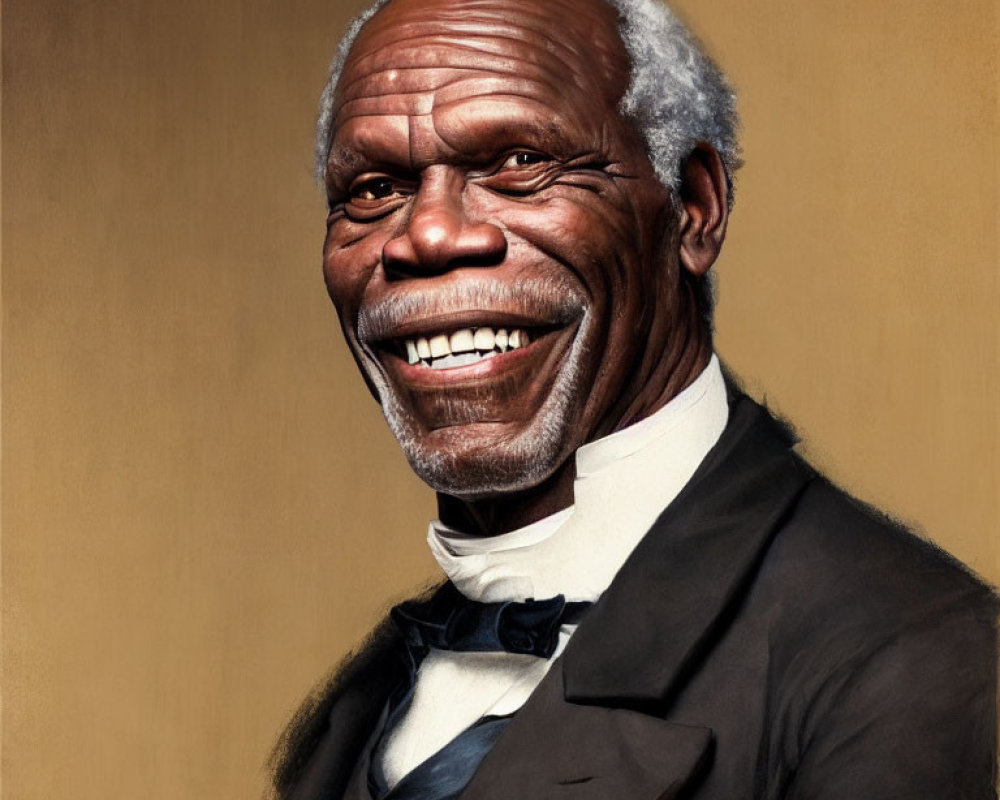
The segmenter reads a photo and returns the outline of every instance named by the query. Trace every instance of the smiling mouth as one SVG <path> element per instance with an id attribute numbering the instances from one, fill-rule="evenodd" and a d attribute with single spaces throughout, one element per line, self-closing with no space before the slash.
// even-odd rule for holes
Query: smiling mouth
<path id="1" fill-rule="evenodd" d="M 374 360 L 401 404 L 424 430 L 435 431 L 473 424 L 508 426 L 532 418 L 564 369 L 565 357 L 575 339 L 580 321 L 560 322 L 509 311 L 488 312 L 477 310 L 425 316 L 400 321 L 367 346 L 367 355 Z"/>
<path id="2" fill-rule="evenodd" d="M 545 329 L 522 327 L 497 327 L 481 326 L 461 328 L 450 332 L 433 333 L 423 336 L 399 339 L 394 342 L 397 354 L 412 366 L 419 366 L 436 370 L 457 368 L 472 365 L 526 347 L 545 333 Z"/>

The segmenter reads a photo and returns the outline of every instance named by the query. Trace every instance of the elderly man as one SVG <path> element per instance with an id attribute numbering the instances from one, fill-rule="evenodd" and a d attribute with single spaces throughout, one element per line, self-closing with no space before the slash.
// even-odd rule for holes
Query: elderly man
<path id="1" fill-rule="evenodd" d="M 440 520 L 432 523 L 428 542 L 449 580 L 431 598 L 400 605 L 363 651 L 301 712 L 277 751 L 276 788 L 282 798 L 733 798 L 984 798 L 993 796 L 995 604 L 989 592 L 956 564 L 831 486 L 793 453 L 790 432 L 725 378 L 712 349 L 709 271 L 723 243 L 738 160 L 733 97 L 723 78 L 676 19 L 652 0 L 393 0 L 364 13 L 343 41 L 322 103 L 318 156 L 330 203 L 324 261 L 326 282 L 354 356 L 415 471 L 438 492 Z"/>

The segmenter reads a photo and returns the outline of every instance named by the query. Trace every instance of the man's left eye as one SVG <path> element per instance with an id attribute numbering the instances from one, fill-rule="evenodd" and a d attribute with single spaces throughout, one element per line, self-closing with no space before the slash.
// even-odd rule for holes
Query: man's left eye
<path id="1" fill-rule="evenodd" d="M 519 151 L 507 157 L 502 166 L 502 169 L 518 169 L 533 166 L 544 162 L 549 159 L 542 154 L 528 151 Z"/>

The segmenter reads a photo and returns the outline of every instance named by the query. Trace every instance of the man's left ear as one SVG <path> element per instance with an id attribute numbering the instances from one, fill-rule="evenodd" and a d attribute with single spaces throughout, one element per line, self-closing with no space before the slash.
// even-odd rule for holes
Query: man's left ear
<path id="1" fill-rule="evenodd" d="M 715 149 L 706 143 L 702 142 L 697 144 L 682 166 L 680 191 L 681 211 L 679 228 L 680 240 L 680 261 L 691 274 L 701 276 L 707 273 L 719 254 L 725 237 L 729 210 L 728 197 L 729 183 L 721 158 Z"/>

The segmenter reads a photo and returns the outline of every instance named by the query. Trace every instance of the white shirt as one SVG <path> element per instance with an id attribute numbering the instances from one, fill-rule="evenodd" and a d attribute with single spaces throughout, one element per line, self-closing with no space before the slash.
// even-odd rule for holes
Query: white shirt
<path id="1" fill-rule="evenodd" d="M 574 505 L 520 529 L 492 537 L 478 537 L 459 532 L 438 521 L 431 522 L 427 539 L 434 556 L 455 586 L 470 599 L 492 602 L 564 595 L 570 600 L 596 601 L 661 512 L 676 497 L 721 435 L 728 419 L 727 390 L 715 355 L 700 376 L 656 413 L 628 427 L 577 449 Z M 382 765 L 389 787 L 483 716 L 511 714 L 522 706 L 564 648 L 576 626 L 563 626 L 555 654 L 549 659 L 505 653 L 457 653 L 432 649 L 419 666 L 411 704 L 387 737 Z"/>

